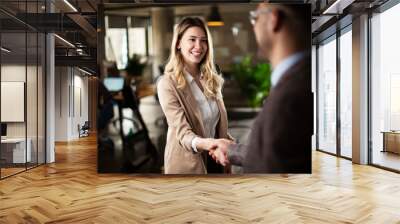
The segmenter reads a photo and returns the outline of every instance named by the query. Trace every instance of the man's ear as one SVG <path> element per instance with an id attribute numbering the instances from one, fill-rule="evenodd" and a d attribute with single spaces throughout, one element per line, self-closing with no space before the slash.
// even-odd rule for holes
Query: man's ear
<path id="1" fill-rule="evenodd" d="M 278 31 L 282 28 L 283 22 L 283 16 L 284 18 L 283 12 L 277 9 L 274 9 L 271 13 L 271 17 L 270 19 L 271 25 L 273 32 L 277 32 Z"/>

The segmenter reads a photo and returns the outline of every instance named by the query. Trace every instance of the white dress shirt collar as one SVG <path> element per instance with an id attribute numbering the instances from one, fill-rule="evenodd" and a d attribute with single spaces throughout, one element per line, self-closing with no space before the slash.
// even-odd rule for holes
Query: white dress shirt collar
<path id="1" fill-rule="evenodd" d="M 187 82 L 191 83 L 191 82 L 195 81 L 193 76 L 185 69 L 184 70 L 184 74 L 187 81 Z M 201 72 L 200 77 L 201 80 L 203 76 L 203 75 Z"/>
<path id="2" fill-rule="evenodd" d="M 273 87 L 277 84 L 283 75 L 293 66 L 298 62 L 305 56 L 305 52 L 303 50 L 302 52 L 298 52 L 293 54 L 289 56 L 283 60 L 274 68 L 272 73 L 271 76 L 271 83 Z"/>

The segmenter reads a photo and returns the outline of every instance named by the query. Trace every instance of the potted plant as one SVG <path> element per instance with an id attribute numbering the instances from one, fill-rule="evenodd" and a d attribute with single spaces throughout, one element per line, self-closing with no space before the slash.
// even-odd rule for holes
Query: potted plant
<path id="1" fill-rule="evenodd" d="M 271 84 L 270 80 L 271 72 L 271 68 L 269 64 L 265 63 L 252 63 L 252 56 L 247 56 L 239 63 L 233 64 L 231 69 L 233 77 L 235 78 L 242 92 L 248 100 L 249 106 L 253 107 L 253 108 L 262 106 L 263 101 L 268 95 L 270 90 Z"/>
<path id="2" fill-rule="evenodd" d="M 143 71 L 147 64 L 147 62 L 146 58 L 141 56 L 137 54 L 133 54 L 128 60 L 127 66 L 126 66 L 125 70 L 129 76 L 133 77 L 133 78 L 137 79 L 143 75 Z"/>

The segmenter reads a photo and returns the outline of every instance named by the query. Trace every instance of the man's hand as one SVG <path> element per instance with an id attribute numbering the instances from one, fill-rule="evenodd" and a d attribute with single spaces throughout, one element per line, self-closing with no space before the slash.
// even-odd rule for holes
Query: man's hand
<path id="1" fill-rule="evenodd" d="M 214 142 L 213 147 L 209 149 L 209 155 L 213 157 L 212 158 L 222 165 L 225 166 L 230 163 L 227 157 L 227 155 L 228 149 L 231 144 L 233 144 L 235 143 L 231 141 L 226 139 L 215 139 Z"/>

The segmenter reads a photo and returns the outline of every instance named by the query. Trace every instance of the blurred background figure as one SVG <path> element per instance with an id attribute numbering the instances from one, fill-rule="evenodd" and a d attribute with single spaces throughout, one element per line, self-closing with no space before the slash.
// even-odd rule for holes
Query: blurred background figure
<path id="1" fill-rule="evenodd" d="M 98 172 L 118 172 L 141 173 L 160 173 L 160 158 L 156 149 L 149 137 L 146 125 L 138 108 L 139 103 L 136 94 L 136 90 L 131 75 L 127 74 L 121 74 L 115 64 L 108 69 L 108 77 L 104 78 L 103 82 L 99 83 L 99 98 L 99 102 L 98 137 Z"/>

